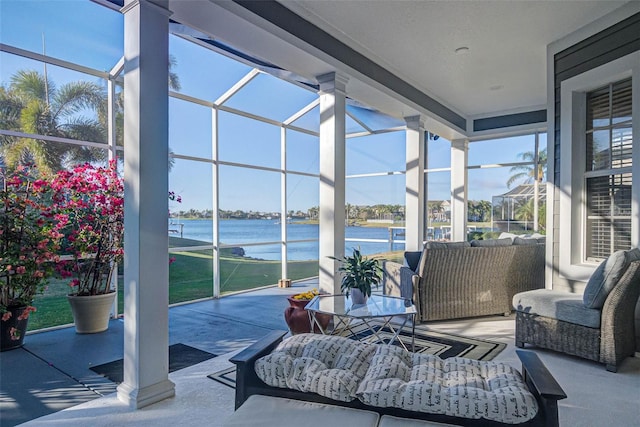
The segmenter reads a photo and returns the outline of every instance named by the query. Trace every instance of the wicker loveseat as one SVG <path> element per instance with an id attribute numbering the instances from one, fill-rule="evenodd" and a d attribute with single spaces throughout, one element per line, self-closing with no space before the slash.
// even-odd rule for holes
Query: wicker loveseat
<path id="1" fill-rule="evenodd" d="M 383 283 L 385 294 L 404 297 L 412 300 L 418 309 L 418 321 L 428 321 L 510 313 L 512 309 L 512 297 L 518 292 L 544 288 L 545 245 L 534 239 L 506 238 L 493 240 L 466 242 L 440 243 L 428 242 L 422 252 L 405 252 L 405 265 L 388 261 L 383 263 L 384 277 Z"/>
<path id="2" fill-rule="evenodd" d="M 517 346 L 522 348 L 526 343 L 596 361 L 605 364 L 607 370 L 615 372 L 622 361 L 635 353 L 636 345 L 635 341 L 634 312 L 640 293 L 640 248 L 627 251 L 619 251 L 613 254 L 598 267 L 587 284 L 583 295 L 546 289 L 520 293 L 514 296 L 513 305 L 516 310 L 516 324 L 515 341 Z"/>

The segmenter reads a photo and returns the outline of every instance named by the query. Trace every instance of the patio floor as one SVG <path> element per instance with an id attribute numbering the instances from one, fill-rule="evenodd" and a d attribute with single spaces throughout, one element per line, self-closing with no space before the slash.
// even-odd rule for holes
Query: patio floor
<path id="1" fill-rule="evenodd" d="M 23 424 L 27 426 L 111 426 L 115 425 L 158 426 L 193 423 L 219 426 L 233 410 L 233 389 L 209 379 L 207 375 L 230 366 L 229 357 L 272 330 L 287 328 L 282 313 L 288 304 L 285 296 L 317 286 L 317 281 L 295 283 L 291 289 L 271 288 L 170 308 L 169 344 L 181 343 L 219 355 L 202 363 L 171 373 L 169 377 L 176 385 L 176 396 L 137 411 L 130 410 L 115 397 L 115 384 L 91 371 L 90 367 L 123 358 L 122 320 L 113 320 L 107 332 L 91 335 L 77 335 L 72 327 L 27 335 L 24 348 L 0 353 L 0 427 Z M 627 359 L 616 374 L 607 372 L 602 365 L 540 349 L 536 351 L 570 397 L 560 402 L 560 422 L 566 426 L 633 426 L 640 417 L 640 357 Z M 508 347 L 495 359 L 519 367 L 513 343 L 514 317 L 498 316 L 430 323 L 429 327 L 439 331 L 505 342 Z"/>

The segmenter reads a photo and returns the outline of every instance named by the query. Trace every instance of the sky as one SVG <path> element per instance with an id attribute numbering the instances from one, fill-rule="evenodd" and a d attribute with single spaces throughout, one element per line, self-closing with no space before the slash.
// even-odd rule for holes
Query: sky
<path id="1" fill-rule="evenodd" d="M 0 42 L 42 54 L 44 34 L 47 55 L 103 71 L 110 70 L 121 57 L 123 50 L 123 20 L 121 14 L 86 0 L 1 0 L 0 5 Z M 170 36 L 170 52 L 176 59 L 175 71 L 181 82 L 181 93 L 213 102 L 252 69 L 248 66 L 174 36 Z M 280 127 L 221 111 L 219 115 L 219 155 L 221 160 L 270 168 L 280 168 Z M 280 210 L 280 172 L 221 165 L 220 170 L 220 209 L 275 212 Z M 284 120 L 317 98 L 315 93 L 262 73 L 223 105 L 280 121 Z M 192 157 L 209 158 L 212 152 L 211 109 L 176 99 L 170 99 L 169 146 L 174 153 Z M 346 175 L 381 173 L 405 170 L 404 131 L 347 140 Z M 181 195 L 183 202 L 177 209 L 210 209 L 213 195 L 211 164 L 177 159 L 170 173 L 170 189 Z M 404 175 L 386 175 L 376 177 L 352 178 L 347 181 L 347 202 L 354 205 L 395 204 L 404 205 Z M 472 143 L 469 150 L 469 165 L 520 161 L 519 153 L 533 150 L 533 136 Z M 290 130 L 287 134 L 287 168 L 304 173 L 319 173 L 319 143 L 316 137 Z M 511 174 L 508 168 L 470 170 L 469 200 L 487 200 L 508 190 L 505 184 Z M 287 181 L 288 210 L 305 210 L 319 204 L 317 178 L 289 173 Z M 43 64 L 6 53 L 0 53 L 0 80 L 5 86 L 15 72 L 22 69 L 42 70 Z M 449 142 L 441 138 L 429 143 L 428 168 L 445 168 L 450 166 Z M 429 173 L 429 200 L 449 199 L 449 172 Z M 97 78 L 49 65 L 46 72 L 58 87 L 66 82 L 82 80 L 97 81 Z M 319 111 L 317 107 L 294 124 L 317 131 L 319 124 Z M 356 122 L 347 118 L 347 132 L 362 130 Z M 355 110 L 351 111 L 369 120 L 367 110 Z M 387 119 L 390 124 L 398 124 L 396 119 Z"/>

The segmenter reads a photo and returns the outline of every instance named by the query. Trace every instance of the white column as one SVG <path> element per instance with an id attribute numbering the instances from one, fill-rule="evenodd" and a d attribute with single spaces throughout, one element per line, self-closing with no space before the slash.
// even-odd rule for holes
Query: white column
<path id="1" fill-rule="evenodd" d="M 405 242 L 405 250 L 410 251 L 415 251 L 422 250 L 424 233 L 425 221 L 424 199 L 425 195 L 424 176 L 425 136 L 424 127 L 424 123 L 420 116 L 405 117 L 406 127 L 406 184 L 405 219 L 406 223 Z"/>
<path id="2" fill-rule="evenodd" d="M 345 115 L 346 111 L 345 102 L 346 98 L 345 94 L 347 78 L 333 73 L 317 77 L 320 86 L 320 162 L 319 221 L 319 286 L 321 291 L 336 294 L 340 294 L 340 277 L 336 273 L 339 263 L 328 257 L 342 258 L 344 254 L 345 236 Z"/>
<path id="3" fill-rule="evenodd" d="M 468 140 L 453 140 L 451 144 L 451 209 L 452 241 L 466 241 L 467 237 L 467 189 L 468 185 L 467 172 Z"/>
<path id="4" fill-rule="evenodd" d="M 146 0 L 128 0 L 122 10 L 124 14 L 125 65 L 124 84 L 125 137 L 124 141 L 126 154 L 124 168 L 125 190 L 124 331 L 124 380 L 117 389 L 118 398 L 133 408 L 140 408 L 175 395 L 174 385 L 168 378 L 168 112 L 168 11 Z"/>
<path id="5" fill-rule="evenodd" d="M 281 279 L 288 279 L 287 250 L 288 239 L 287 232 L 287 175 L 286 171 L 287 167 L 286 158 L 286 150 L 287 144 L 286 133 L 286 129 L 283 125 L 281 128 L 281 210 L 281 219 L 280 223 L 281 229 Z"/>

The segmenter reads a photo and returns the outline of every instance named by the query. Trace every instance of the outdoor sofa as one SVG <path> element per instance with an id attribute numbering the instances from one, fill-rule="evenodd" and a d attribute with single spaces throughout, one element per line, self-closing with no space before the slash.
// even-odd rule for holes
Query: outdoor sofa
<path id="1" fill-rule="evenodd" d="M 506 237 L 501 239 L 477 240 L 470 242 L 428 242 L 422 251 L 414 252 L 405 252 L 405 264 L 388 261 L 383 262 L 383 281 L 384 293 L 388 295 L 399 296 L 412 300 L 418 312 L 417 321 L 429 321 L 512 313 L 512 297 L 519 292 L 544 288 L 545 258 L 545 248 L 544 239 L 514 237 Z"/>
<path id="2" fill-rule="evenodd" d="M 226 422 L 225 426 L 232 427 L 251 424 L 287 426 L 322 426 L 341 425 L 374 427 L 448 425 L 481 426 L 559 426 L 557 400 L 566 398 L 564 391 L 533 352 L 517 351 L 522 364 L 522 375 L 509 365 L 461 358 L 440 359 L 436 356 L 414 354 L 395 346 L 362 343 L 344 337 L 315 334 L 299 334 L 283 340 L 286 331 L 275 331 L 230 359 L 236 366 L 236 411 Z"/>

